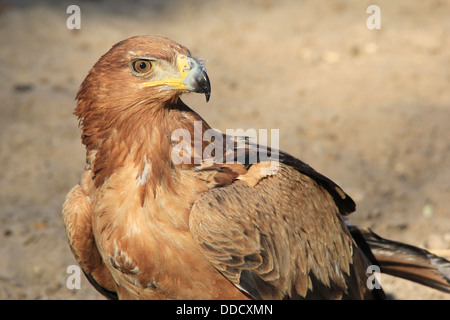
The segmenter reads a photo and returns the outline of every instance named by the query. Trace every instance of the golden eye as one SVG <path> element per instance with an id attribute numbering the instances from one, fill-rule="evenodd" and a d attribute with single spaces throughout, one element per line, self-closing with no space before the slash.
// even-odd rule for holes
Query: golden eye
<path id="1" fill-rule="evenodd" d="M 142 73 L 146 73 L 150 71 L 152 67 L 152 65 L 150 61 L 149 60 L 139 59 L 132 62 L 132 66 L 135 72 Z"/>

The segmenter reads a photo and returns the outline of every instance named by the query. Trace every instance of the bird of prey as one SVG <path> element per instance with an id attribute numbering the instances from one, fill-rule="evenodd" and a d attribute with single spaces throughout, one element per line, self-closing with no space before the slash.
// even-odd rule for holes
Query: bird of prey
<path id="1" fill-rule="evenodd" d="M 182 138 L 174 139 L 174 131 L 203 136 L 212 128 L 179 98 L 184 92 L 204 93 L 208 101 L 210 94 L 210 83 L 202 61 L 192 56 L 187 48 L 167 38 L 158 36 L 135 36 L 117 43 L 95 63 L 78 90 L 75 114 L 79 118 L 82 131 L 82 142 L 86 148 L 86 163 L 79 183 L 67 195 L 62 212 L 70 248 L 89 280 L 100 293 L 112 299 L 373 299 L 386 297 L 380 287 L 368 284 L 372 276 L 367 267 L 377 265 L 381 271 L 404 277 L 449 292 L 450 288 L 449 262 L 424 250 L 381 238 L 371 232 L 348 225 L 343 217 L 355 210 L 355 203 L 339 186 L 306 164 L 285 152 L 267 148 L 267 155 L 278 160 L 274 170 L 273 163 L 259 155 L 264 146 L 252 144 L 248 139 L 223 135 L 219 141 L 210 157 L 201 157 L 214 141 L 191 139 L 180 147 Z"/>

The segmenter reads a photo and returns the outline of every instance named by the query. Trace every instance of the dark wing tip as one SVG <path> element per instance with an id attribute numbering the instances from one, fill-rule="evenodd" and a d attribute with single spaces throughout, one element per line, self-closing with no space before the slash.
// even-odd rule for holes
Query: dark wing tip
<path id="1" fill-rule="evenodd" d="M 91 284 L 97 291 L 108 299 L 111 300 L 119 300 L 118 297 L 117 293 L 106 289 L 100 286 L 96 280 L 94 279 L 92 275 L 87 273 L 83 270 L 84 273 L 88 280 Z"/>

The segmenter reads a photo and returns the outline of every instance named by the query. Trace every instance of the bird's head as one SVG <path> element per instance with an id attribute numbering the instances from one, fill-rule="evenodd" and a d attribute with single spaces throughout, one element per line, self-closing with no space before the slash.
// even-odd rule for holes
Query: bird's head
<path id="1" fill-rule="evenodd" d="M 118 106 L 125 108 L 141 105 L 158 101 L 152 105 L 163 106 L 165 101 L 175 101 L 183 92 L 191 92 L 204 93 L 208 102 L 210 95 L 210 83 L 204 65 L 199 59 L 192 57 L 188 49 L 177 43 L 164 37 L 156 36 L 135 36 L 122 41 L 113 46 L 107 53 L 102 56 L 89 72 L 82 84 L 77 96 L 80 107 L 99 107 L 107 104 L 109 109 Z"/>
<path id="2" fill-rule="evenodd" d="M 210 95 L 210 84 L 205 68 L 199 59 L 192 57 L 188 49 L 177 43 L 164 37 L 156 36 L 135 36 L 122 41 L 114 45 L 108 52 L 103 55 L 91 69 L 81 85 L 76 97 L 78 101 L 74 114 L 78 116 L 83 133 L 82 140 L 88 149 L 97 149 L 109 137 L 120 132 L 123 137 L 133 137 L 132 131 L 136 131 L 144 124 L 157 125 L 156 114 L 164 114 L 158 111 L 170 110 L 174 107 L 184 105 L 179 100 L 179 96 L 186 92 L 196 92 L 205 94 L 207 102 Z"/>

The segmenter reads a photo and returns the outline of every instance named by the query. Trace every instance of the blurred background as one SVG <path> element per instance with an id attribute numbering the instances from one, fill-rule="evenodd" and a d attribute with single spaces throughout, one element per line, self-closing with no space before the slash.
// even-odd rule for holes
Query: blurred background
<path id="1" fill-rule="evenodd" d="M 66 287 L 67 267 L 76 263 L 67 244 L 60 212 L 67 193 L 78 182 L 84 163 L 85 155 L 76 118 L 73 114 L 78 87 L 94 63 L 116 42 L 134 35 L 153 34 L 164 35 L 188 47 L 195 56 L 205 60 L 212 86 L 211 100 L 207 105 L 201 95 L 189 95 L 183 99 L 213 127 L 221 130 L 242 128 L 280 129 L 280 148 L 301 159 L 340 185 L 357 203 L 357 211 L 350 218 L 351 223 L 370 228 L 382 236 L 441 252 L 450 249 L 450 92 L 450 2 L 442 0 L 353 1 L 349 0 L 315 1 L 283 0 L 149 1 L 10 1 L 0 0 L 0 299 L 103 299 L 82 276 L 81 289 L 70 290 Z M 384 276 L 381 281 L 387 292 L 395 299 L 449 299 L 450 295 Z M 81 10 L 81 30 L 71 30 L 66 27 L 67 6 L 77 4 Z M 365 12 L 372 3 L 381 8 L 381 29 L 370 30 L 365 23 L 371 15 Z"/>

